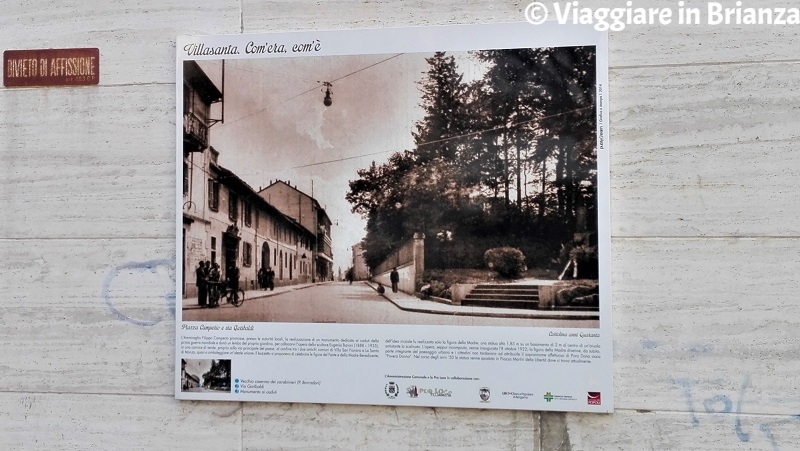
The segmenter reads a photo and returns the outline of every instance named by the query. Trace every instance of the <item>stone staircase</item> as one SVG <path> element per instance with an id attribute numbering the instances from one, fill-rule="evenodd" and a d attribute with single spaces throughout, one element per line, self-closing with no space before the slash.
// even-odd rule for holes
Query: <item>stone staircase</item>
<path id="1" fill-rule="evenodd" d="M 537 310 L 539 309 L 539 285 L 497 284 L 479 284 L 462 300 L 461 305 L 468 306 L 511 308 Z"/>

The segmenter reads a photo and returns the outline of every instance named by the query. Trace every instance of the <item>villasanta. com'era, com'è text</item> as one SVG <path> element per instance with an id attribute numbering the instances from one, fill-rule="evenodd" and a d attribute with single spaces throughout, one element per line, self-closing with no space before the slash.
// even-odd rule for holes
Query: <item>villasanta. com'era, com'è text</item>
<path id="1" fill-rule="evenodd" d="M 633 1 L 627 1 L 624 7 L 598 7 L 594 8 L 582 6 L 578 0 L 569 2 L 554 2 L 549 4 L 538 2 L 529 3 L 524 12 L 526 20 L 532 24 L 537 25 L 553 19 L 560 24 L 582 24 L 593 25 L 597 31 L 622 31 L 629 25 L 800 25 L 800 7 L 747 7 L 741 0 L 728 5 L 718 2 L 709 2 L 701 7 L 688 6 L 685 1 L 680 1 L 673 7 L 637 7 Z"/>

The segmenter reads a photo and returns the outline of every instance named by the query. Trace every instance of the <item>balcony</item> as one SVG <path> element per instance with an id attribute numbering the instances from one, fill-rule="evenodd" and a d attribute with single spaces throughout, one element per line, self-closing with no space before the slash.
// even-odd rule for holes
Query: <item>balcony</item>
<path id="1" fill-rule="evenodd" d="M 183 125 L 185 149 L 195 152 L 199 151 L 202 152 L 208 145 L 208 126 L 199 118 L 193 114 L 189 113 L 184 115 Z"/>
<path id="2" fill-rule="evenodd" d="M 319 254 L 323 254 L 329 257 L 333 256 L 332 255 L 332 248 L 330 240 L 325 240 L 320 237 L 317 242 L 317 251 Z"/>

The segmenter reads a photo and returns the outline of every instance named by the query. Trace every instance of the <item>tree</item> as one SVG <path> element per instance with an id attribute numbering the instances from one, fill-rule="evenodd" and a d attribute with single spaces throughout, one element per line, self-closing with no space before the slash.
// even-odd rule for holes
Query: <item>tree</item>
<path id="1" fill-rule="evenodd" d="M 430 67 L 423 81 L 420 82 L 422 94 L 422 106 L 425 112 L 423 119 L 417 123 L 414 132 L 416 162 L 421 166 L 433 161 L 440 161 L 454 163 L 458 161 L 463 141 L 462 136 L 467 131 L 467 117 L 464 107 L 465 94 L 468 86 L 462 82 L 463 78 L 458 72 L 454 57 L 446 56 L 444 52 L 436 52 L 433 57 L 426 59 Z"/>
<path id="2" fill-rule="evenodd" d="M 594 202 L 594 198 L 584 199 L 581 195 L 581 186 L 585 181 L 596 186 L 596 137 L 595 76 L 596 54 L 594 47 L 570 47 L 549 49 L 536 74 L 535 83 L 541 87 L 544 102 L 543 116 L 540 123 L 548 138 L 547 142 L 551 154 L 555 159 L 555 179 L 554 183 L 557 193 L 558 215 L 574 228 L 576 208 Z"/>
<path id="3" fill-rule="evenodd" d="M 453 56 L 438 52 L 426 60 L 429 66 L 420 83 L 420 104 L 424 117 L 413 125 L 414 149 L 395 154 L 382 166 L 375 163 L 357 172 L 359 178 L 350 182 L 350 191 L 346 196 L 354 211 L 367 218 L 367 235 L 364 240 L 367 264 L 374 267 L 415 232 L 426 233 L 426 251 L 438 256 L 442 265 L 481 263 L 484 250 L 490 247 L 513 246 L 523 250 L 531 266 L 554 258 L 559 246 L 576 232 L 578 213 L 594 208 L 596 202 L 595 47 L 572 47 L 481 51 L 473 54 L 483 72 L 478 79 L 466 84 Z"/>
<path id="4" fill-rule="evenodd" d="M 351 203 L 353 212 L 361 214 L 367 219 L 367 235 L 364 241 L 365 259 L 369 267 L 374 267 L 387 255 L 400 244 L 406 235 L 404 213 L 401 208 L 407 196 L 405 186 L 406 180 L 414 166 L 414 158 L 410 152 L 394 153 L 386 164 L 378 165 L 374 162 L 366 169 L 358 170 L 359 178 L 349 182 L 350 191 L 346 195 L 346 199 Z"/>

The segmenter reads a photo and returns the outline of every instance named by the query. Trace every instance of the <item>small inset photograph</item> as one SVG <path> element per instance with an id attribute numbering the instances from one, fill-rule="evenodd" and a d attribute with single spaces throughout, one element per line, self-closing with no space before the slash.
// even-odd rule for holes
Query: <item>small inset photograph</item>
<path id="1" fill-rule="evenodd" d="M 231 393 L 231 359 L 181 359 L 181 392 L 218 392 Z"/>

